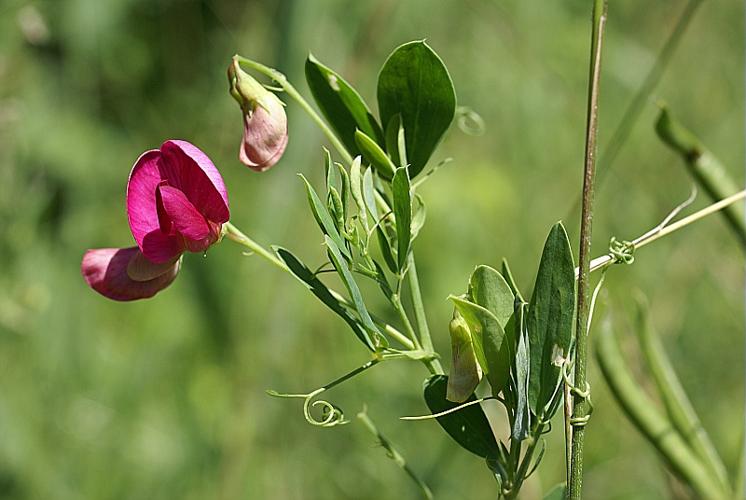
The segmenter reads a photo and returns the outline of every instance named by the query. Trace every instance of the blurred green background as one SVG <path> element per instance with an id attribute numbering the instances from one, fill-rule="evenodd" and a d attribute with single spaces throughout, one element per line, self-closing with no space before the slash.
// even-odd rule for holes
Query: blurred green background
<path id="1" fill-rule="evenodd" d="M 238 163 L 241 115 L 227 91 L 225 68 L 236 51 L 284 71 L 307 96 L 302 66 L 308 50 L 344 75 L 373 104 L 377 71 L 395 45 L 425 36 L 450 68 L 459 100 L 485 118 L 486 134 L 472 137 L 453 127 L 433 159 L 455 158 L 423 187 L 429 219 L 415 245 L 436 347 L 449 359 L 447 294 L 463 291 L 473 266 L 508 258 L 524 291 L 530 289 L 548 226 L 567 215 L 581 186 L 590 2 L 529 0 L 403 1 L 72 0 L 36 1 L 0 0 L 0 497 L 12 499 L 235 499 L 417 498 L 417 491 L 359 423 L 329 430 L 312 428 L 302 418 L 300 401 L 269 399 L 264 389 L 303 393 L 366 361 L 366 353 L 343 324 L 292 279 L 227 241 L 202 255 L 188 255 L 178 281 L 152 300 L 126 304 L 110 302 L 86 288 L 78 268 L 85 248 L 132 245 L 122 197 L 130 167 L 139 154 L 171 137 L 191 140 L 211 156 L 227 180 L 234 223 L 261 242 L 291 247 L 311 265 L 322 261 L 321 239 L 295 172 L 322 183 L 321 136 L 295 103 L 289 103 L 290 142 L 283 160 L 269 172 L 257 175 Z M 723 221 L 716 215 L 639 251 L 635 265 L 615 268 L 607 276 L 608 306 L 624 324 L 635 287 L 651 298 L 654 322 L 704 424 L 733 473 L 744 420 L 743 254 Z M 654 226 L 689 193 L 690 182 L 679 159 L 654 137 L 655 98 L 665 98 L 676 117 L 700 136 L 742 184 L 744 158 L 743 5 L 733 2 L 704 2 L 597 198 L 593 255 L 604 252 L 612 235 L 629 240 Z M 420 364 L 402 361 L 384 364 L 328 394 L 352 418 L 363 406 L 441 499 L 495 498 L 495 484 L 482 461 L 457 447 L 433 422 L 405 423 L 397 417 L 426 412 L 419 392 L 427 371 Z M 640 499 L 668 497 L 670 480 L 653 451 L 621 415 L 593 362 L 591 373 L 596 410 L 587 432 L 586 499 Z M 601 145 L 605 144 L 684 6 L 684 0 L 610 2 L 601 97 Z M 561 425 L 555 427 L 541 471 L 525 487 L 525 498 L 532 499 L 565 477 Z M 621 330 L 630 359 L 638 366 L 631 331 Z M 577 238 L 577 215 L 566 221 L 573 243 Z M 391 317 L 383 303 L 371 299 L 371 309 Z M 505 432 L 499 413 L 493 411 L 497 432 Z M 694 208 L 708 203 L 702 194 Z"/>

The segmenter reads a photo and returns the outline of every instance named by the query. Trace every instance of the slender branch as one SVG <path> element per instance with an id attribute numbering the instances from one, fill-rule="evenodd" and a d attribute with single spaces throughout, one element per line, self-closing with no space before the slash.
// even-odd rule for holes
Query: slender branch
<path id="1" fill-rule="evenodd" d="M 407 315 L 400 298 L 397 292 L 394 296 L 391 301 L 393 306 L 400 318 L 403 324 L 405 329 L 411 340 L 417 349 L 422 349 L 422 347 L 417 336 L 409 318 Z"/>
<path id="2" fill-rule="evenodd" d="M 424 350 L 430 352 L 435 352 L 430 333 L 421 293 L 413 251 L 409 253 L 407 266 L 408 270 L 407 275 L 412 303 L 415 317 L 420 338 L 420 342 Z M 443 369 L 438 359 L 432 359 L 431 364 L 435 374 L 444 374 Z"/>
<path id="3" fill-rule="evenodd" d="M 296 101 L 325 134 L 332 145 L 342 157 L 346 164 L 351 164 L 353 159 L 350 154 L 330 127 L 303 97 L 288 80 L 284 74 L 274 69 L 252 60 L 235 54 L 234 58 L 240 63 L 265 75 L 278 83 L 287 94 Z"/>
<path id="4" fill-rule="evenodd" d="M 606 22 L 607 4 L 605 0 L 594 0 L 592 21 L 591 50 L 589 77 L 584 175 L 582 197 L 579 256 L 580 270 L 579 274 L 575 339 L 576 350 L 575 371 L 575 386 L 584 390 L 586 386 L 587 344 L 587 328 L 589 309 L 588 303 L 590 284 L 589 274 L 593 208 L 594 182 L 596 162 L 598 126 L 598 107 L 603 37 Z M 568 498 L 577 500 L 581 498 L 583 463 L 584 426 L 577 426 L 572 435 L 572 448 L 570 468 L 570 483 L 568 487 Z M 576 393 L 573 398 L 573 419 L 578 422 L 588 418 L 589 408 L 587 398 Z"/>

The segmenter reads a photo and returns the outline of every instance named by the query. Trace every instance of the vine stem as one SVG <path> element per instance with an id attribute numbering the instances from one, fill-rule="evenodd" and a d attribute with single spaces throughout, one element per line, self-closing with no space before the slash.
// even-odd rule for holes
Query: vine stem
<path id="1" fill-rule="evenodd" d="M 225 236 L 231 240 L 247 248 L 252 252 L 262 257 L 278 268 L 295 276 L 285 264 L 268 250 L 245 234 L 230 222 L 224 223 L 225 232 Z M 374 321 L 383 329 L 385 333 L 398 341 L 408 349 L 413 350 L 416 348 L 415 344 L 405 335 L 389 324 L 377 318 L 373 317 Z M 352 311 L 356 311 L 355 307 L 344 297 L 333 289 L 329 289 L 332 296 L 346 308 Z"/>
<path id="2" fill-rule="evenodd" d="M 263 74 L 273 80 L 292 98 L 300 105 L 322 131 L 333 146 L 342 157 L 347 164 L 352 164 L 353 158 L 329 126 L 288 80 L 286 76 L 275 69 L 239 55 L 234 55 L 234 59 L 240 63 Z"/>
<path id="3" fill-rule="evenodd" d="M 715 213 L 733 204 L 746 198 L 746 190 L 741 191 L 708 206 L 667 226 L 655 228 L 632 241 L 631 244 L 635 250 L 643 247 L 661 238 L 677 231 L 703 218 Z M 606 268 L 615 262 L 615 257 L 611 254 L 607 254 L 593 259 L 590 263 L 589 272 L 592 272 Z M 576 275 L 580 272 L 576 269 Z"/>
<path id="4" fill-rule="evenodd" d="M 587 328 L 589 311 L 590 267 L 590 254 L 592 227 L 595 169 L 596 163 L 598 124 L 598 107 L 603 39 L 607 15 L 607 0 L 594 0 L 593 7 L 587 114 L 585 152 L 580 229 L 578 289 L 575 338 L 576 352 L 574 385 L 583 389 L 587 386 L 586 372 L 587 362 Z M 584 425 L 573 428 L 570 468 L 570 482 L 567 489 L 567 499 L 577 500 L 581 498 L 583 467 Z M 573 398 L 573 421 L 584 421 L 590 412 L 587 398 L 576 393 Z"/>

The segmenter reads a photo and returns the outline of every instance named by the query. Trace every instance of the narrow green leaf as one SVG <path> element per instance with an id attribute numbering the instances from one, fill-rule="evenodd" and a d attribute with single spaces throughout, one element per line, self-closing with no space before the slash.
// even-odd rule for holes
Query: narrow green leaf
<path id="1" fill-rule="evenodd" d="M 515 416 L 511 435 L 513 439 L 522 440 L 528 436 L 531 423 L 531 413 L 529 408 L 528 399 L 530 375 L 530 358 L 528 334 L 525 329 L 525 318 L 526 304 L 522 302 L 517 304 L 512 326 L 514 334 L 517 339 L 517 345 L 514 366 L 514 379 L 516 391 L 516 403 Z"/>
<path id="2" fill-rule="evenodd" d="M 398 47 L 388 58 L 379 74 L 377 91 L 381 122 L 388 125 L 396 114 L 400 114 L 404 133 L 411 177 L 415 177 L 423 169 L 438 143 L 454 118 L 456 103 L 455 93 L 451 79 L 445 66 L 436 53 L 423 41 L 414 41 Z M 399 154 L 401 160 L 402 150 Z"/>
<path id="3" fill-rule="evenodd" d="M 328 149 L 323 148 L 324 152 L 325 166 L 326 181 L 326 185 L 327 191 L 334 187 L 336 188 L 338 185 L 338 181 L 336 169 L 334 168 L 330 153 Z"/>
<path id="4" fill-rule="evenodd" d="M 450 296 L 449 298 L 466 321 L 471 332 L 475 355 L 494 392 L 497 393 L 504 386 L 504 382 L 507 377 L 504 372 L 506 368 L 501 362 L 499 353 L 505 338 L 505 333 L 498 320 L 490 311 L 479 305 L 455 296 Z"/>
<path id="5" fill-rule="evenodd" d="M 401 161 L 399 153 L 399 136 L 401 131 L 403 134 L 403 129 L 401 123 L 401 116 L 397 113 L 390 118 L 386 126 L 385 135 L 385 141 L 386 151 L 394 164 L 398 167 L 406 166 L 406 163 Z"/>
<path id="6" fill-rule="evenodd" d="M 362 185 L 361 162 L 361 156 L 356 156 L 353 161 L 350 168 L 350 182 L 351 196 L 357 207 L 359 216 L 367 233 L 369 226 L 365 201 L 363 197 Z"/>
<path id="7" fill-rule="evenodd" d="M 483 410 L 479 404 L 474 404 L 454 412 L 437 418 L 439 424 L 461 447 L 483 458 L 493 458 L 498 455 L 499 449 L 488 420 Z M 455 408 L 459 404 L 451 402 L 446 399 L 446 394 L 448 382 L 448 377 L 443 375 L 434 375 L 424 382 L 424 396 L 428 407 L 433 414 L 442 412 Z M 467 401 L 468 402 L 477 400 L 473 394 Z"/>
<path id="8" fill-rule="evenodd" d="M 355 334 L 369 349 L 373 350 L 372 343 L 367 332 L 345 308 L 332 295 L 327 287 L 315 276 L 311 270 L 307 267 L 287 249 L 280 247 L 273 247 L 274 251 L 296 277 L 318 298 L 349 325 Z"/>
<path id="9" fill-rule="evenodd" d="M 351 182 L 348 174 L 344 166 L 339 163 L 335 163 L 340 175 L 341 179 L 341 191 L 340 196 L 341 196 L 344 213 L 347 214 L 348 203 L 348 199 L 351 193 Z"/>
<path id="10" fill-rule="evenodd" d="M 379 175 L 388 180 L 390 180 L 394 174 L 395 166 L 380 146 L 371 138 L 360 130 L 356 130 L 354 136 L 358 149 L 366 160 L 374 167 Z"/>
<path id="11" fill-rule="evenodd" d="M 568 357 L 571 342 L 575 297 L 574 287 L 575 283 L 573 259 L 569 241 L 565 229 L 560 222 L 553 226 L 545 243 L 528 312 L 527 323 L 531 361 L 530 370 L 529 404 L 536 415 L 543 416 L 545 406 L 550 402 L 560 380 L 562 361 Z"/>
<path id="12" fill-rule="evenodd" d="M 376 203 L 375 196 L 375 191 L 372 168 L 367 168 L 363 175 L 363 194 L 365 205 L 373 218 L 375 224 L 379 219 L 379 214 Z"/>
<path id="13" fill-rule="evenodd" d="M 385 297 L 391 299 L 393 295 L 393 292 L 389 284 L 383 269 L 377 261 L 373 261 L 376 271 L 376 279 L 379 285 L 379 286 Z"/>
<path id="14" fill-rule="evenodd" d="M 685 163 L 690 174 L 698 186 L 702 188 L 713 201 L 718 201 L 736 193 L 741 189 L 733 180 L 727 170 L 717 157 L 704 146 L 695 135 L 673 118 L 667 109 L 663 107 L 656 123 L 656 130 L 660 139 L 680 154 Z M 743 216 L 743 203 L 737 203 L 724 208 L 721 213 L 742 243 L 746 243 L 746 227 Z"/>
<path id="15" fill-rule="evenodd" d="M 426 207 L 421 195 L 416 194 L 412 201 L 413 201 L 411 229 L 411 239 L 414 240 L 417 236 L 424 225 L 426 218 Z"/>
<path id="16" fill-rule="evenodd" d="M 348 291 L 362 323 L 363 327 L 371 334 L 373 341 L 369 346 L 372 350 L 377 350 L 381 345 L 382 337 L 379 330 L 373 322 L 364 303 L 362 295 L 356 282 L 348 266 L 347 261 L 343 258 L 339 248 L 333 240 L 327 235 L 325 238 L 325 243 L 328 249 L 333 264 Z"/>
<path id="17" fill-rule="evenodd" d="M 355 130 L 359 129 L 382 145 L 384 143 L 381 128 L 370 111 L 367 105 L 357 91 L 338 74 L 318 61 L 313 55 L 309 55 L 305 65 L 306 79 L 312 94 L 321 111 L 347 149 L 354 155 L 359 154 L 354 137 Z"/>
<path id="18" fill-rule="evenodd" d="M 332 239 L 345 257 L 351 260 L 351 255 L 338 231 L 334 220 L 324 204 L 319 198 L 317 194 L 309 182 L 302 174 L 298 174 L 301 178 L 304 181 L 310 206 L 314 216 L 323 232 Z"/>
<path id="19" fill-rule="evenodd" d="M 376 233 L 380 249 L 387 266 L 391 272 L 396 274 L 398 271 L 397 261 L 395 260 L 389 239 L 386 235 L 383 227 L 379 224 L 376 228 Z"/>
<path id="20" fill-rule="evenodd" d="M 398 268 L 400 272 L 404 269 L 409 252 L 411 240 L 411 229 L 412 211 L 411 192 L 409 176 L 406 168 L 398 168 L 395 173 L 392 181 L 393 203 L 393 210 L 396 222 L 397 242 L 397 250 Z"/>
<path id="21" fill-rule="evenodd" d="M 328 206 L 330 214 L 340 235 L 345 234 L 345 223 L 346 219 L 344 206 L 340 195 L 336 188 L 332 186 L 329 188 L 328 199 Z"/>

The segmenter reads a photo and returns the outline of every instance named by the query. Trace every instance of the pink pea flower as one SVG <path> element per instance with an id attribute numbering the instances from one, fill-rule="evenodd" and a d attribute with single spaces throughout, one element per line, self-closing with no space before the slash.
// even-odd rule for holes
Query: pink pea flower
<path id="1" fill-rule="evenodd" d="M 256 171 L 261 172 L 268 169 L 278 162 L 284 152 L 288 142 L 287 119 L 282 101 L 273 93 L 267 90 L 258 82 L 240 68 L 238 61 L 234 59 L 228 69 L 228 76 L 231 94 L 240 105 L 243 114 L 244 130 L 243 137 L 239 151 L 239 159 L 243 164 Z"/>
<path id="2" fill-rule="evenodd" d="M 199 149 L 186 141 L 170 140 L 163 143 L 160 149 L 148 151 L 141 155 L 133 167 L 128 182 L 126 200 L 129 225 L 138 247 L 96 249 L 87 251 L 83 258 L 81 269 L 85 280 L 91 288 L 111 299 L 125 301 L 151 297 L 171 284 L 180 270 L 181 256 L 185 251 L 202 252 L 220 239 L 223 224 L 229 220 L 229 207 L 226 189 L 222 177 L 210 159 Z"/>

